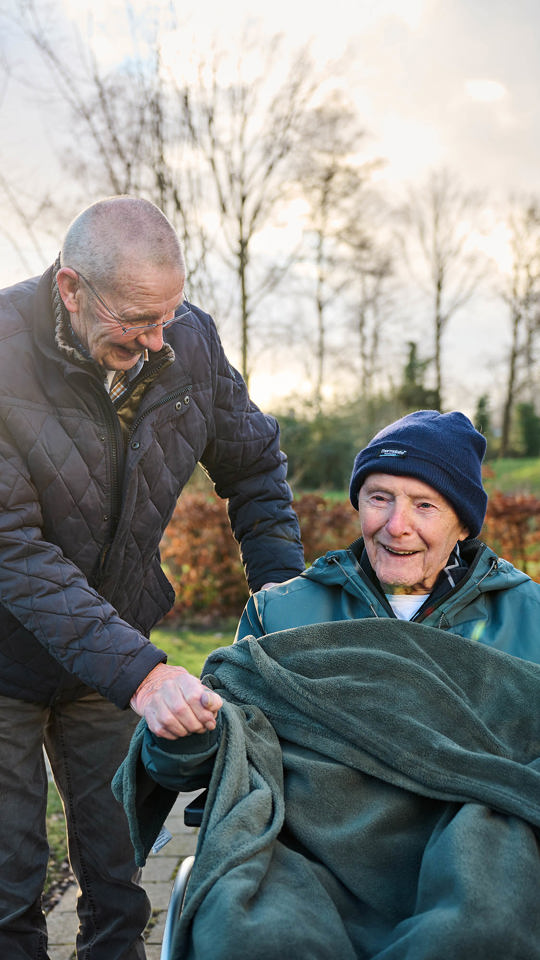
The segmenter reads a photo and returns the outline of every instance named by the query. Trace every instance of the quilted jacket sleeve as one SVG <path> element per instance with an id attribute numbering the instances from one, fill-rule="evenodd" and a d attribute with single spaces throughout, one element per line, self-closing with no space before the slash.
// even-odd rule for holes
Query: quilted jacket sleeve
<path id="1" fill-rule="evenodd" d="M 214 438 L 207 447 L 202 462 L 214 483 L 219 496 L 228 500 L 228 509 L 233 533 L 238 542 L 250 590 L 255 592 L 268 582 L 282 582 L 299 574 L 305 567 L 298 520 L 292 506 L 292 492 L 286 480 L 287 458 L 280 448 L 278 422 L 271 416 L 265 415 L 250 399 L 245 382 L 227 360 L 218 337 L 215 332 L 213 368 L 216 372 L 214 387 Z"/>
<path id="2" fill-rule="evenodd" d="M 79 568 L 65 557 L 60 548 L 43 537 L 41 507 L 27 468 L 2 423 L 0 431 L 0 589 L 2 604 L 47 650 L 65 669 L 121 707 L 127 706 L 134 690 L 156 664 L 166 659 L 165 655 L 136 630 L 119 617 L 115 609 L 91 588 Z"/>

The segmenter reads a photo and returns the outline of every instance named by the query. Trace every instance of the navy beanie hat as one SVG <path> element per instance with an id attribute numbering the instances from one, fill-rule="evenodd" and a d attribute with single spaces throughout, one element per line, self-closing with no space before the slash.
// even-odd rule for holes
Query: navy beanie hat
<path id="1" fill-rule="evenodd" d="M 465 415 L 456 411 L 444 414 L 434 410 L 421 410 L 408 415 L 381 430 L 355 458 L 350 485 L 350 498 L 354 508 L 358 510 L 358 493 L 365 479 L 370 473 L 383 473 L 415 477 L 434 488 L 450 502 L 460 519 L 468 529 L 471 537 L 477 536 L 482 528 L 487 506 L 487 495 L 482 485 L 481 466 L 487 442 Z"/>

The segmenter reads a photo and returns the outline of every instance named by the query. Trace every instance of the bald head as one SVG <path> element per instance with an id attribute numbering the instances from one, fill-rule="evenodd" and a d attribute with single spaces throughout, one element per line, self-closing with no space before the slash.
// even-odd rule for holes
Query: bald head
<path id="1" fill-rule="evenodd" d="M 185 267 L 181 247 L 174 228 L 159 208 L 148 200 L 127 196 L 113 196 L 90 205 L 77 216 L 68 228 L 61 251 L 61 266 L 68 266 L 84 274 L 91 276 L 94 282 L 105 288 L 136 273 L 141 266 L 175 270 L 185 275 Z"/>

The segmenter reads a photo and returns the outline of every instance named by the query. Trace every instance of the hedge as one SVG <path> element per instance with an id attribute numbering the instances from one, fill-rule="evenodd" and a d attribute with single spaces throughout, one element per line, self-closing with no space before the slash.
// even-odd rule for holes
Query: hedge
<path id="1" fill-rule="evenodd" d="M 249 594 L 239 558 L 238 548 L 230 532 L 225 502 L 204 492 L 187 492 L 181 498 L 162 542 L 162 557 L 167 574 L 175 590 L 176 602 L 167 619 L 171 621 L 214 621 L 222 618 L 239 616 Z M 512 496 L 496 493 L 491 496 L 482 538 L 500 554 L 535 578 L 540 580 L 540 499 L 528 496 Z M 306 494 L 299 497 L 294 504 L 299 520 L 307 564 L 331 549 L 346 546 L 359 536 L 358 516 L 348 501 L 330 502 L 320 495 Z"/>

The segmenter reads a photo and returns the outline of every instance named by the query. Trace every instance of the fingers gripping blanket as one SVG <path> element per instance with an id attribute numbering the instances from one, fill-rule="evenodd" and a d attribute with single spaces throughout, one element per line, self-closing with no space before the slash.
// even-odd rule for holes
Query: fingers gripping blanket
<path id="1" fill-rule="evenodd" d="M 246 640 L 212 654 L 204 667 L 205 681 L 225 698 L 220 736 L 199 843 L 183 916 L 176 933 L 178 957 L 268 960 L 291 956 L 297 960 L 372 958 L 385 960 L 536 960 L 540 957 L 540 667 L 428 626 L 392 620 L 363 620 L 313 625 Z M 141 727 L 114 787 L 126 806 L 140 860 L 144 858 L 174 794 L 156 785 L 149 798 L 137 758 L 144 731 Z M 173 757 L 182 789 L 192 754 Z"/>

